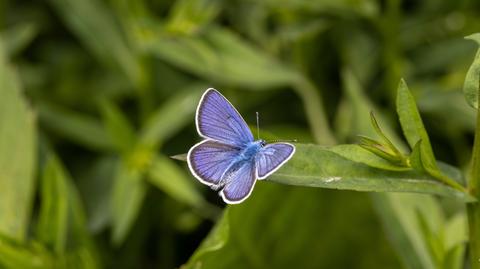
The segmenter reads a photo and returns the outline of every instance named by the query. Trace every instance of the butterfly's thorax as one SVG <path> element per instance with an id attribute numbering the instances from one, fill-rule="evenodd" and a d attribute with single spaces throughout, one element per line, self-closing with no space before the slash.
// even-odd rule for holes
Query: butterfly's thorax
<path id="1" fill-rule="evenodd" d="M 253 160 L 262 147 L 264 146 L 265 142 L 262 140 L 256 140 L 258 141 L 254 141 L 247 144 L 244 149 L 241 150 L 239 155 L 237 159 L 239 159 L 236 161 L 248 161 Z"/>

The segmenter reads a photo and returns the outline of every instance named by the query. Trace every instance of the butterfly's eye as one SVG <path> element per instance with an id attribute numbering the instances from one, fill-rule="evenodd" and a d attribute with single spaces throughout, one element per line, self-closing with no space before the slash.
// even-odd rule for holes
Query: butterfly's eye
<path id="1" fill-rule="evenodd" d="M 262 140 L 261 139 L 260 144 L 263 148 L 266 144 L 266 141 Z"/>

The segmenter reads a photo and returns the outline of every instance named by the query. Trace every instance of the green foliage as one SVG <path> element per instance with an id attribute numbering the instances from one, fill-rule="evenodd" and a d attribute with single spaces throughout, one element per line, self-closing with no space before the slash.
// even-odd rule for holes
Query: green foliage
<path id="1" fill-rule="evenodd" d="M 478 43 L 478 4 L 474 1 L 281 0 L 241 1 L 193 0 L 164 1 L 126 0 L 70 0 L 22 1 L 0 0 L 0 268 L 293 268 L 465 268 L 465 253 L 480 253 L 480 243 L 470 239 L 479 235 L 478 182 L 478 153 L 474 152 L 472 173 L 468 171 L 472 137 L 477 127 L 475 122 L 479 85 L 478 44 L 461 39 L 465 36 Z M 186 152 L 198 140 L 193 117 L 202 92 L 214 86 L 230 99 L 251 126 L 255 126 L 255 111 L 259 112 L 262 139 L 298 139 L 296 154 L 286 165 L 267 180 L 258 183 L 251 197 L 240 205 L 224 207 L 219 197 L 192 177 L 186 165 L 168 157 Z M 468 214 L 463 208 L 468 201 Z M 467 249 L 466 240 L 473 244 Z"/>
<path id="2" fill-rule="evenodd" d="M 466 100 L 469 105 L 478 110 L 478 98 L 480 87 L 480 55 L 478 50 L 475 58 L 468 71 L 465 80 L 463 88 L 464 95 Z M 480 34 L 478 33 L 466 37 L 466 38 L 475 42 L 480 46 Z"/>
<path id="3" fill-rule="evenodd" d="M 37 137 L 36 139 L 35 117 L 22 96 L 20 85 L 17 75 L 8 64 L 5 53 L 3 49 L 3 43 L 0 43 L 0 172 L 0 232 L 4 235 L 15 239 L 21 242 L 25 240 L 31 213 L 35 184 L 34 179 L 36 156 L 35 150 Z"/>

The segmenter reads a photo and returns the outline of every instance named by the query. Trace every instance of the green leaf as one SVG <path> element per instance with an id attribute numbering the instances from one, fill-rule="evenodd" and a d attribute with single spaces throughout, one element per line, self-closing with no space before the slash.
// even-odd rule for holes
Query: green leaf
<path id="1" fill-rule="evenodd" d="M 3 268 L 16 268 L 35 269 L 54 268 L 55 261 L 54 258 L 43 246 L 36 242 L 32 242 L 27 244 L 21 244 L 3 236 L 0 236 L 0 266 Z"/>
<path id="2" fill-rule="evenodd" d="M 200 246 L 196 249 L 194 253 L 190 258 L 188 264 L 195 267 L 201 264 L 201 260 L 206 257 L 213 252 L 217 251 L 224 247 L 227 242 L 229 238 L 230 229 L 229 220 L 229 209 L 227 208 L 223 213 L 222 218 L 217 221 L 214 227 L 203 241 Z"/>
<path id="3" fill-rule="evenodd" d="M 101 104 L 101 109 L 106 127 L 106 131 L 108 132 L 110 139 L 118 151 L 122 152 L 126 152 L 130 150 L 133 146 L 135 142 L 135 133 L 127 118 L 120 110 L 117 106 L 110 102 L 105 99 Z"/>
<path id="4" fill-rule="evenodd" d="M 0 33 L 1 39 L 5 42 L 5 46 L 6 54 L 12 56 L 20 52 L 31 43 L 34 38 L 38 33 L 38 27 L 34 23 L 30 22 L 23 22 L 25 23 L 20 23 L 11 27 Z"/>
<path id="5" fill-rule="evenodd" d="M 189 34 L 193 34 L 199 31 L 203 27 L 212 21 L 219 13 L 221 6 L 221 1 L 215 0 L 179 0 L 181 1 L 176 1 L 170 12 L 168 21 L 165 28 L 170 32 L 174 33 Z"/>
<path id="6" fill-rule="evenodd" d="M 124 241 L 138 215 L 147 190 L 141 174 L 138 170 L 131 169 L 122 163 L 118 168 L 114 184 L 111 203 L 111 210 L 113 230 L 112 233 L 112 243 L 118 246 Z"/>
<path id="7" fill-rule="evenodd" d="M 297 151 L 291 160 L 269 178 L 270 181 L 293 185 L 362 191 L 379 192 L 409 192 L 435 194 L 450 197 L 455 197 L 465 201 L 474 201 L 474 198 L 467 194 L 457 190 L 437 181 L 431 176 L 417 173 L 413 171 L 405 171 L 401 172 L 382 170 L 368 166 L 362 163 L 349 160 L 334 152 L 336 147 L 332 150 L 321 146 L 305 144 L 296 144 Z"/>
<path id="8" fill-rule="evenodd" d="M 478 105 L 480 81 L 480 48 L 476 54 L 475 58 L 468 71 L 465 78 L 463 89 L 464 95 L 467 102 L 472 108 L 478 109 Z M 473 41 L 480 45 L 480 33 L 478 33 L 465 37 L 465 38 Z"/>
<path id="9" fill-rule="evenodd" d="M 445 226 L 444 244 L 445 246 L 444 268 L 460 269 L 463 268 L 466 246 L 467 241 L 468 243 L 468 229 L 467 220 L 465 212 L 462 212 L 455 215 L 449 219 Z"/>
<path id="10" fill-rule="evenodd" d="M 171 97 L 157 110 L 153 112 L 140 132 L 140 143 L 155 148 L 175 134 L 182 128 L 189 123 L 193 124 L 196 108 L 202 94 L 208 87 L 206 85 L 198 83 L 194 83 L 182 89 L 175 95 Z"/>
<path id="11" fill-rule="evenodd" d="M 409 158 L 410 165 L 411 165 L 413 169 L 420 171 L 425 171 L 422 160 L 421 148 L 421 144 L 422 140 L 419 140 L 415 145 L 412 150 L 411 154 Z"/>
<path id="12" fill-rule="evenodd" d="M 411 148 L 414 148 L 416 143 L 420 140 L 422 141 L 421 146 L 421 154 L 424 167 L 433 170 L 438 170 L 436 162 L 429 138 L 422 121 L 414 99 L 407 86 L 404 80 L 401 80 L 398 88 L 396 104 L 397 108 L 397 112 L 403 132 Z"/>
<path id="13" fill-rule="evenodd" d="M 360 145 L 354 145 L 348 144 L 350 145 L 340 145 L 330 148 L 330 152 L 331 151 L 343 157 L 352 161 L 363 163 L 371 167 L 387 170 L 396 171 L 405 171 L 411 168 L 396 165 L 386 159 L 379 156 L 364 148 Z"/>
<path id="14" fill-rule="evenodd" d="M 43 103 L 36 107 L 40 117 L 41 123 L 61 135 L 65 138 L 91 149 L 97 150 L 108 151 L 114 149 L 114 146 L 111 141 L 109 135 L 98 120 L 90 116 L 85 115 L 44 103 Z"/>
<path id="15" fill-rule="evenodd" d="M 142 33 L 152 31 L 152 34 L 147 39 L 144 35 L 138 39 L 142 42 L 142 47 L 148 52 L 176 66 L 209 80 L 253 88 L 261 88 L 290 85 L 298 79 L 298 74 L 274 59 L 267 54 L 255 48 L 247 42 L 234 33 L 226 29 L 217 27 L 211 27 L 200 36 L 196 37 L 175 36 L 171 37 L 162 33 L 156 32 L 156 29 L 142 29 Z"/>
<path id="16" fill-rule="evenodd" d="M 41 184 L 41 203 L 38 221 L 37 232 L 37 236 L 38 240 L 51 249 L 55 254 L 64 254 L 66 245 L 68 229 L 68 196 L 66 195 L 69 191 L 65 179 L 65 173 L 55 156 L 49 156 L 46 164 L 44 168 Z"/>
<path id="17" fill-rule="evenodd" d="M 106 156 L 95 160 L 94 164 L 79 177 L 78 183 L 78 187 L 82 197 L 86 197 L 84 201 L 87 214 L 88 226 L 89 230 L 94 233 L 97 233 L 103 230 L 106 226 L 110 224 L 111 218 L 110 204 L 114 178 L 116 170 L 119 164 L 119 159 L 112 156 Z"/>
<path id="18" fill-rule="evenodd" d="M 187 176 L 173 161 L 161 155 L 158 155 L 153 162 L 149 172 L 149 181 L 175 199 L 195 207 L 200 207 L 204 206 L 206 202 L 193 184 L 195 182 L 192 178 Z"/>
<path id="19" fill-rule="evenodd" d="M 0 172 L 0 233 L 20 241 L 24 240 L 26 235 L 32 206 L 32 201 L 34 193 L 34 180 L 36 157 L 36 136 L 35 119 L 33 114 L 23 97 L 17 75 L 8 64 L 3 49 L 2 43 L 0 41 Z"/>
<path id="20" fill-rule="evenodd" d="M 409 194 L 391 194 L 386 195 L 382 194 L 373 194 L 374 205 L 380 215 L 384 227 L 393 243 L 393 246 L 402 258 L 408 268 L 415 269 L 436 269 L 435 262 L 431 255 L 427 244 L 422 235 L 422 229 L 418 220 L 418 214 L 429 216 L 425 225 L 432 226 L 439 225 L 442 221 L 440 207 L 432 197 Z"/>
<path id="21" fill-rule="evenodd" d="M 98 59 L 107 64 L 113 67 L 119 68 L 124 73 L 125 77 L 129 78 L 133 85 L 143 85 L 143 79 L 142 68 L 138 59 L 125 40 L 122 32 L 119 28 L 109 9 L 105 6 L 103 2 L 94 0 L 50 0 L 49 2 L 64 22 L 86 47 L 93 52 Z"/>
<path id="22" fill-rule="evenodd" d="M 373 264 L 381 268 L 399 268 L 396 260 L 378 261 L 379 252 L 390 251 L 381 237 L 377 237 L 380 228 L 377 223 L 370 225 L 361 225 L 366 222 L 370 223 L 373 213 L 370 209 L 367 197 L 363 193 L 341 192 L 308 188 L 295 188 L 263 181 L 259 181 L 250 197 L 241 204 L 227 207 L 224 215 L 217 223 L 212 231 L 186 264 L 184 269 L 197 268 L 219 269 L 224 268 L 374 268 Z M 345 253 L 355 253 L 362 261 L 362 265 L 358 265 L 358 259 L 345 259 Z M 362 233 L 358 233 L 353 227 L 362 227 Z"/>

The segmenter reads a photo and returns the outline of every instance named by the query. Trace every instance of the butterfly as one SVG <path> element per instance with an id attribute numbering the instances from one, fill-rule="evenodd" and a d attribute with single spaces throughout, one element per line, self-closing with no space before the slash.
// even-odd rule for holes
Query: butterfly
<path id="1" fill-rule="evenodd" d="M 249 197 L 257 180 L 261 180 L 266 178 L 277 170 L 295 154 L 295 146 L 285 142 L 267 144 L 265 140 L 255 140 L 247 124 L 230 102 L 219 92 L 212 88 L 208 88 L 201 98 L 196 111 L 196 127 L 199 134 L 204 140 L 194 145 L 189 151 L 187 157 L 188 166 L 193 175 L 202 183 L 217 191 L 227 204 L 239 204 Z"/>

